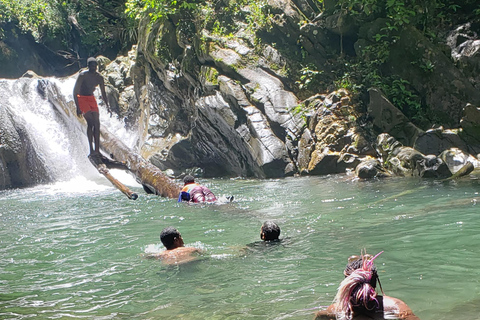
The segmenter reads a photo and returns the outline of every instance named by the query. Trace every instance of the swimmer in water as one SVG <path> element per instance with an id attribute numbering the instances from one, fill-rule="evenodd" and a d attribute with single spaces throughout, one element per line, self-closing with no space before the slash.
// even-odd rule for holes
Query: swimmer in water
<path id="1" fill-rule="evenodd" d="M 261 228 L 261 231 L 260 236 L 263 241 L 277 241 L 279 240 L 280 232 L 281 232 L 280 228 L 275 222 L 271 221 L 267 221 L 265 222 L 264 222 Z"/>
<path id="2" fill-rule="evenodd" d="M 201 253 L 201 250 L 193 247 L 185 247 L 183 239 L 181 235 L 177 229 L 173 227 L 168 227 L 163 229 L 160 235 L 161 242 L 162 242 L 166 249 L 165 251 L 147 256 L 149 258 L 160 259 L 164 264 L 173 265 L 181 264 L 192 261 L 196 259 L 193 253 Z"/>
<path id="3" fill-rule="evenodd" d="M 341 283 L 339 287 L 333 304 L 329 306 L 326 310 L 319 311 L 316 315 L 314 320 L 345 320 L 392 319 L 419 320 L 406 303 L 399 299 L 383 295 L 383 290 L 381 295 L 377 295 L 376 290 L 377 281 L 381 285 L 378 276 L 376 268 L 373 262 L 383 251 L 373 257 L 367 254 L 350 257 L 347 265 L 344 271 L 345 278 Z"/>
<path id="4" fill-rule="evenodd" d="M 184 182 L 184 186 L 181 191 L 179 195 L 178 202 L 183 202 L 181 201 L 188 202 L 198 203 L 209 202 L 213 202 L 217 201 L 217 199 L 211 190 L 206 187 L 195 182 L 194 177 L 190 175 L 186 175 L 183 180 Z"/>

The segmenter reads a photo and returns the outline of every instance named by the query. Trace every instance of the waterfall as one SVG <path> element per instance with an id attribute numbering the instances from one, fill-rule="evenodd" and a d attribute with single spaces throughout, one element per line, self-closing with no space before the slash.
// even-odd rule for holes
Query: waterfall
<path id="1" fill-rule="evenodd" d="M 14 143 L 31 143 L 27 152 L 27 158 L 32 157 L 33 149 L 43 166 L 49 181 L 56 182 L 76 181 L 80 179 L 84 181 L 102 181 L 101 176 L 91 164 L 87 157 L 89 152 L 89 148 L 86 133 L 86 123 L 84 119 L 78 120 L 76 116 L 76 109 L 73 99 L 73 92 L 76 76 L 61 79 L 51 78 L 36 79 L 30 78 L 23 78 L 15 80 L 0 80 L 0 120 L 8 117 L 17 131 L 21 131 L 25 137 Z M 128 147 L 133 148 L 138 140 L 137 134 L 126 130 L 122 121 L 108 113 L 97 88 L 96 95 L 100 111 L 100 123 L 125 143 Z M 3 140 L 8 139 L 8 133 L 6 128 L 0 128 L 0 132 L 3 136 Z M 2 154 L 0 139 L 0 163 Z M 29 172 L 35 168 L 28 167 Z M 36 172 L 31 173 L 34 177 Z"/>

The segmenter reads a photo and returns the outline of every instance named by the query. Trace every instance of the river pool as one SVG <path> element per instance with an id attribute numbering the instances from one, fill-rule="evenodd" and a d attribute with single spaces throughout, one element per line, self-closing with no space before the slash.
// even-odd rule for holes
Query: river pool
<path id="1" fill-rule="evenodd" d="M 68 181 L 26 189 L 0 191 L 0 319 L 7 319 L 234 319 L 312 319 L 315 311 L 331 304 L 348 257 L 365 249 L 372 254 L 385 251 L 376 261 L 385 294 L 404 300 L 422 320 L 480 319 L 480 213 L 478 205 L 480 186 L 478 178 L 473 176 L 450 182 L 423 181 L 413 178 L 396 178 L 377 181 L 356 181 L 346 174 L 323 177 L 303 177 L 269 180 L 241 179 L 199 179 L 218 195 L 235 195 L 235 202 L 221 205 L 189 205 L 147 194 L 136 184 L 130 184 L 141 195 L 137 201 L 129 200 L 99 176 L 93 179 L 78 177 Z M 163 250 L 159 237 L 160 230 L 172 225 L 181 232 L 186 244 L 205 250 L 197 261 L 179 266 L 166 266 L 143 257 L 148 252 Z M 245 246 L 259 240 L 260 225 L 266 220 L 274 220 L 281 226 L 283 242 L 270 246 Z"/>

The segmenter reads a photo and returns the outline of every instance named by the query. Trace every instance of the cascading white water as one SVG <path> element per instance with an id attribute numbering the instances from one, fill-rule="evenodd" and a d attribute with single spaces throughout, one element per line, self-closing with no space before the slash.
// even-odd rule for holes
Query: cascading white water
<path id="1" fill-rule="evenodd" d="M 91 164 L 87 157 L 89 150 L 86 134 L 86 124 L 84 120 L 80 121 L 75 116 L 75 106 L 73 100 L 73 92 L 76 76 L 61 79 L 49 78 L 40 80 L 24 78 L 16 80 L 0 80 L 0 93 L 1 101 L 0 108 L 6 108 L 2 111 L 13 115 L 14 122 L 24 128 L 30 139 L 33 147 L 46 168 L 51 180 L 58 182 L 65 182 L 69 181 L 78 186 L 79 180 L 86 182 L 99 181 L 103 184 L 109 182 L 104 182 L 101 176 Z M 105 127 L 129 147 L 133 148 L 137 140 L 137 134 L 126 130 L 122 122 L 108 113 L 104 104 L 99 96 L 99 92 L 95 92 L 99 103 L 101 125 Z M 38 88 L 39 81 L 47 81 L 52 86 L 56 87 L 54 98 L 67 110 L 61 110 L 42 95 Z M 135 180 L 131 178 L 129 183 Z"/>

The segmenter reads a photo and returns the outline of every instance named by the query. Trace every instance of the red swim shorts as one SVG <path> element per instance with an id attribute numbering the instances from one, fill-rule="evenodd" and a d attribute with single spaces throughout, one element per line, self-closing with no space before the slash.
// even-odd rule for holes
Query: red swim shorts
<path id="1" fill-rule="evenodd" d="M 94 96 L 87 96 L 77 95 L 78 100 L 78 104 L 81 111 L 84 114 L 91 111 L 94 112 L 99 112 L 98 106 L 96 100 Z"/>

